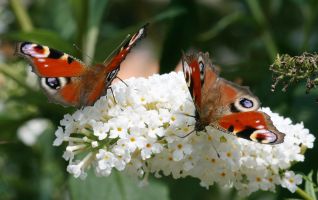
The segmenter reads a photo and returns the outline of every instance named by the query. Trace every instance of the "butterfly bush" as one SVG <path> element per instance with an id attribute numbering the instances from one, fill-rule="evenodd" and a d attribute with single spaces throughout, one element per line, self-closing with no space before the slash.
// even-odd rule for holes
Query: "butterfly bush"
<path id="1" fill-rule="evenodd" d="M 294 125 L 289 118 L 284 118 L 273 112 L 267 107 L 260 110 L 269 114 L 278 130 L 287 134 L 284 143 L 277 145 L 264 145 L 238 138 L 207 126 L 205 131 L 193 133 L 184 138 L 188 133 L 194 129 L 195 120 L 192 116 L 195 109 L 182 73 L 172 73 L 162 75 L 154 75 L 148 78 L 131 78 L 125 81 L 129 87 L 120 82 L 112 86 L 115 101 L 110 91 L 107 97 L 103 97 L 92 106 L 86 107 L 71 114 L 65 115 L 58 128 L 54 145 L 58 146 L 63 143 L 67 145 L 63 156 L 69 163 L 66 170 L 75 177 L 85 178 L 88 168 L 93 168 L 98 176 L 109 176 L 113 170 L 124 171 L 140 179 L 145 184 L 150 173 L 157 177 L 170 175 L 176 179 L 188 176 L 198 178 L 201 186 L 208 188 L 215 183 L 228 187 L 234 187 L 244 196 L 258 190 L 265 190 L 274 191 L 277 184 L 294 192 L 298 184 L 302 182 L 301 176 L 289 170 L 292 164 L 304 160 L 303 147 L 312 148 L 315 137 L 300 123 Z"/>

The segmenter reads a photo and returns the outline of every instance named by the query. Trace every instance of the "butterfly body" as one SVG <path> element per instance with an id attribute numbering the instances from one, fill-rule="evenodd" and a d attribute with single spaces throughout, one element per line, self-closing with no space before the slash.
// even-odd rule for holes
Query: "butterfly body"
<path id="1" fill-rule="evenodd" d="M 88 67 L 82 62 L 65 53 L 59 51 L 45 46 L 29 42 L 23 42 L 18 44 L 17 49 L 17 53 L 23 57 L 27 58 L 31 63 L 33 72 L 37 74 L 40 80 L 40 85 L 48 97 L 52 102 L 67 106 L 81 107 L 91 105 L 102 96 L 106 94 L 112 82 L 116 77 L 120 68 L 120 65 L 130 51 L 136 44 L 140 40 L 145 36 L 146 26 L 141 28 L 123 44 L 118 52 L 109 60 L 103 63 Z"/>
<path id="2" fill-rule="evenodd" d="M 183 55 L 182 62 L 185 79 L 196 108 L 195 116 L 196 120 L 195 127 L 196 132 L 204 130 L 206 126 L 210 125 L 220 130 L 237 136 L 246 139 L 265 144 L 275 144 L 283 142 L 284 135 L 275 128 L 269 116 L 265 113 L 258 111 L 260 104 L 259 100 L 256 96 L 252 94 L 248 87 L 243 87 L 219 77 L 217 70 L 213 66 L 208 54 L 201 53 L 191 53 L 187 55 Z M 199 71 L 200 76 L 193 73 Z"/>

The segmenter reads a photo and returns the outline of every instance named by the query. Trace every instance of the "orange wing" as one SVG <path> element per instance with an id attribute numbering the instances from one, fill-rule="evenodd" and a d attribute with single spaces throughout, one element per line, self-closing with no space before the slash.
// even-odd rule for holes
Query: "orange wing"
<path id="1" fill-rule="evenodd" d="M 212 125 L 220 130 L 237 136 L 246 139 L 265 144 L 277 144 L 283 142 L 284 134 L 278 131 L 273 124 L 269 116 L 265 113 L 257 111 L 260 105 L 260 103 L 257 97 L 253 95 L 247 87 L 243 87 L 219 77 L 216 70 L 213 66 L 208 54 L 200 53 L 193 53 L 183 56 L 183 67 L 185 78 L 196 107 L 196 120 L 195 129 L 198 131 L 202 130 L 208 125 Z"/>
<path id="2" fill-rule="evenodd" d="M 69 55 L 51 48 L 37 44 L 28 42 L 22 42 L 17 45 L 17 53 L 23 57 L 24 57 L 31 61 L 32 66 L 35 73 L 41 77 L 74 77 L 82 75 L 86 69 L 86 67 L 83 63 Z"/>
<path id="3" fill-rule="evenodd" d="M 22 42 L 17 45 L 17 53 L 31 61 L 33 71 L 40 77 L 40 84 L 51 101 L 66 106 L 73 106 L 80 107 L 94 104 L 96 100 L 106 93 L 112 81 L 116 76 L 119 70 L 121 63 L 137 42 L 145 36 L 146 24 L 126 42 L 110 61 L 101 65 L 96 65 L 90 68 L 86 67 L 83 63 L 69 55 L 51 48 L 37 44 L 28 42 Z"/>

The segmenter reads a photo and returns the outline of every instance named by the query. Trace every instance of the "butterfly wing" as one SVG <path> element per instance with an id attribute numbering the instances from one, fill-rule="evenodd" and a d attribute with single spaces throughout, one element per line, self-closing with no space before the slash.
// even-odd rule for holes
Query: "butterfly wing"
<path id="1" fill-rule="evenodd" d="M 146 31 L 148 24 L 147 24 L 142 27 L 134 34 L 133 35 L 128 37 L 128 38 L 122 45 L 115 55 L 110 59 L 108 61 L 108 59 L 104 62 L 106 75 L 109 81 L 108 86 L 109 86 L 111 81 L 115 78 L 118 72 L 118 70 L 117 70 L 120 66 L 121 62 L 123 62 L 126 57 L 133 47 L 142 39 L 146 36 Z M 108 75 L 111 73 L 112 73 L 112 75 Z"/>
<path id="2" fill-rule="evenodd" d="M 78 60 L 67 54 L 51 48 L 41 45 L 33 43 L 27 42 L 22 42 L 17 45 L 17 53 L 31 62 L 33 71 L 40 77 L 72 77 L 81 76 L 87 68 L 83 63 Z"/>
<path id="3" fill-rule="evenodd" d="M 110 61 L 101 65 L 96 65 L 90 68 L 86 67 L 82 62 L 69 55 L 51 48 L 37 44 L 28 42 L 22 42 L 17 45 L 17 53 L 31 62 L 33 71 L 40 77 L 40 84 L 51 101 L 66 106 L 72 106 L 79 107 L 91 105 L 101 96 L 105 94 L 111 83 L 117 74 L 121 63 L 136 43 L 145 36 L 145 30 L 146 26 L 144 26 L 126 42 L 124 44 L 115 56 L 110 59 Z"/>
<path id="4" fill-rule="evenodd" d="M 186 83 L 188 87 L 190 93 L 195 105 L 197 111 L 201 109 L 201 88 L 203 84 L 205 79 L 204 76 L 204 69 L 201 67 L 205 67 L 202 64 L 201 60 L 198 60 L 197 54 L 185 54 L 183 53 L 182 59 L 182 63 L 183 71 Z"/>
<path id="5" fill-rule="evenodd" d="M 188 78 L 188 80 L 194 81 L 193 85 L 199 85 L 201 92 L 195 92 L 201 94 L 199 107 L 198 102 L 195 100 L 197 111 L 198 121 L 196 124 L 196 130 L 202 130 L 206 125 L 211 125 L 221 130 L 235 135 L 239 137 L 255 141 L 260 143 L 273 144 L 282 143 L 284 136 L 284 134 L 278 131 L 275 127 L 267 114 L 257 111 L 260 106 L 260 103 L 257 97 L 251 93 L 247 87 L 243 87 L 219 77 L 217 71 L 213 66 L 208 54 L 198 53 L 193 53 L 185 56 L 183 66 L 189 65 L 190 72 L 187 76 L 185 72 L 185 78 L 193 76 L 192 70 L 200 71 L 201 78 Z M 189 87 L 190 93 L 195 96 L 194 90 Z"/>
<path id="6" fill-rule="evenodd" d="M 270 118 L 270 116 L 263 112 L 255 111 L 250 111 L 246 112 L 239 112 L 223 116 L 218 120 L 218 124 L 222 129 L 227 131 L 237 136 L 238 137 L 254 141 L 259 143 L 266 144 L 278 144 L 283 142 L 285 134 L 278 131 Z"/>
<path id="7" fill-rule="evenodd" d="M 183 54 L 182 59 L 182 63 L 184 75 L 188 88 L 195 105 L 196 109 L 196 118 L 200 119 L 200 122 L 202 122 L 203 116 L 209 115 L 205 112 L 208 112 L 207 107 L 205 104 L 208 103 L 209 111 L 213 111 L 216 107 L 212 105 L 219 96 L 219 94 L 213 92 L 207 97 L 207 91 L 214 87 L 216 81 L 218 77 L 218 73 L 213 67 L 208 67 L 213 65 L 210 63 L 205 63 L 211 61 L 208 59 L 208 53 L 204 54 L 201 52 L 197 53 L 191 52 L 187 54 Z M 209 99 L 214 99 L 211 101 L 207 100 L 209 96 Z M 201 128 L 196 127 L 197 130 Z"/>
<path id="8" fill-rule="evenodd" d="M 88 68 L 80 61 L 67 54 L 51 48 L 41 45 L 29 42 L 22 42 L 17 45 L 17 53 L 23 57 L 29 60 L 32 66 L 32 71 L 36 73 L 39 77 L 41 87 L 51 102 L 58 103 L 65 106 L 78 106 L 80 97 L 81 87 L 81 76 L 86 73 Z"/>
<path id="9" fill-rule="evenodd" d="M 147 24 L 142 27 L 134 34 L 127 39 L 122 45 L 115 55 L 108 60 L 105 61 L 104 64 L 95 66 L 88 75 L 83 78 L 84 79 L 83 83 L 85 83 L 84 87 L 86 92 L 81 96 L 81 105 L 92 105 L 96 100 L 100 98 L 100 96 L 105 95 L 112 82 L 116 77 L 119 71 L 121 63 L 122 63 L 131 50 L 141 39 L 145 37 L 146 33 L 146 29 L 148 24 Z M 89 75 L 93 73 L 95 75 Z M 94 89 L 91 89 L 92 85 Z"/>

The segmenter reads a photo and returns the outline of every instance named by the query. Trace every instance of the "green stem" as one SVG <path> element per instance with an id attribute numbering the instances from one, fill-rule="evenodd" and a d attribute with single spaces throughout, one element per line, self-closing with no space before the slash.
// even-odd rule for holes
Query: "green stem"
<path id="1" fill-rule="evenodd" d="M 266 19 L 262 11 L 258 0 L 246 0 L 247 3 L 252 13 L 255 20 L 258 24 L 263 30 L 262 37 L 263 41 L 265 44 L 268 54 L 272 60 L 275 60 L 277 53 L 277 48 L 273 38 L 269 30 Z"/>
<path id="2" fill-rule="evenodd" d="M 95 52 L 95 48 L 99 32 L 99 30 L 97 26 L 92 26 L 94 27 L 90 27 L 85 38 L 83 48 L 84 55 L 83 56 L 84 63 L 89 64 L 91 64 L 92 60 L 94 57 Z"/>
<path id="3" fill-rule="evenodd" d="M 125 187 L 122 180 L 121 175 L 122 174 L 118 174 L 120 173 L 116 171 L 115 173 L 114 171 L 114 177 L 115 175 L 116 182 L 120 191 L 120 192 L 122 199 L 123 200 L 127 200 L 127 195 L 124 187 Z"/>
<path id="4" fill-rule="evenodd" d="M 22 30 L 25 32 L 29 32 L 33 30 L 33 26 L 30 18 L 20 0 L 10 0 L 10 4 L 12 8 L 13 12 L 15 15 L 20 25 Z"/>
<path id="5" fill-rule="evenodd" d="M 308 195 L 305 191 L 298 187 L 297 186 L 296 193 L 300 196 L 305 200 L 314 200 L 312 197 Z"/>
<path id="6" fill-rule="evenodd" d="M 266 47 L 268 53 L 271 59 L 271 60 L 275 60 L 278 53 L 277 48 L 273 39 L 270 32 L 267 30 L 266 29 L 263 33 L 262 37 Z"/>

